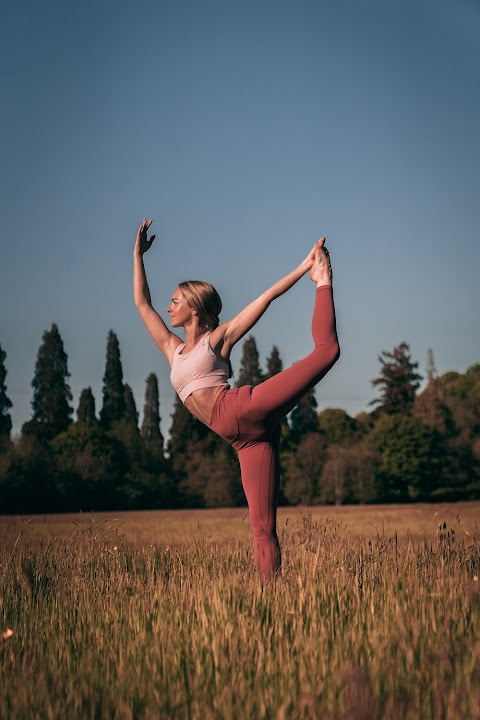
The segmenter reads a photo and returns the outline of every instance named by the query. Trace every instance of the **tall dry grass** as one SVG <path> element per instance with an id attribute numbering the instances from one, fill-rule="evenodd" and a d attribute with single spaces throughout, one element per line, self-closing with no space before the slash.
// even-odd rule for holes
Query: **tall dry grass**
<path id="1" fill-rule="evenodd" d="M 468 535 L 436 518 L 436 530 L 429 535 L 397 534 L 391 526 L 363 536 L 351 532 L 345 523 L 304 512 L 282 526 L 283 577 L 262 591 L 252 570 L 251 542 L 243 525 L 212 535 L 193 523 L 186 540 L 162 527 L 162 541 L 125 531 L 120 521 L 90 518 L 71 526 L 65 537 L 54 537 L 36 523 L 4 520 L 0 528 L 1 598 L 4 638 L 0 640 L 0 718 L 346 718 L 372 720 L 379 718 L 480 718 L 480 535 L 472 528 Z"/>

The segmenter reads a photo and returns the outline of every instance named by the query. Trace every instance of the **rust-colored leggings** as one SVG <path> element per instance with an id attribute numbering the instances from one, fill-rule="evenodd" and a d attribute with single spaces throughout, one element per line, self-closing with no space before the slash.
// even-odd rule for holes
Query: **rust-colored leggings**
<path id="1" fill-rule="evenodd" d="M 291 411 L 305 393 L 319 382 L 338 359 L 339 353 L 332 290 L 328 285 L 317 288 L 312 323 L 312 333 L 315 346 L 313 351 L 305 358 L 255 387 L 247 386 L 225 390 L 219 394 L 213 410 L 210 428 L 229 442 L 237 451 L 241 469 L 242 481 L 249 508 L 249 514 L 254 540 L 255 563 L 262 582 L 269 580 L 281 567 L 281 556 L 276 530 L 276 513 L 280 481 L 279 462 L 280 419 Z"/>

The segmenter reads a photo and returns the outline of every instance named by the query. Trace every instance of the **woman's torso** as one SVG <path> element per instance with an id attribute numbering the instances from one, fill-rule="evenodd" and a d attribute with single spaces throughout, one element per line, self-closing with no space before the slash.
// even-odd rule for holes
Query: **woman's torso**
<path id="1" fill-rule="evenodd" d="M 228 384 L 219 386 L 201 389 L 193 392 L 185 401 L 185 406 L 191 413 L 195 417 L 206 425 L 210 427 L 214 405 L 219 394 L 230 387 Z"/>

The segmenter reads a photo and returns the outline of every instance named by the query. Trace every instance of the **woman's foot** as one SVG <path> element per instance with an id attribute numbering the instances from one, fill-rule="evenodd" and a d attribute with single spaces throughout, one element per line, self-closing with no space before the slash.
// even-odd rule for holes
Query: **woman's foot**
<path id="1" fill-rule="evenodd" d="M 321 238 L 317 243 L 315 249 L 315 257 L 313 265 L 310 271 L 310 278 L 316 283 L 318 287 L 326 285 L 331 287 L 332 283 L 332 270 L 328 251 L 324 246 L 325 238 Z"/>

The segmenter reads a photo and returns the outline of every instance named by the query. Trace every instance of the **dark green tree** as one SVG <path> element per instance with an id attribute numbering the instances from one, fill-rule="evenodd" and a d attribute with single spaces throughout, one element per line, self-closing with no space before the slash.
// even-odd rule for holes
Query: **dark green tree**
<path id="1" fill-rule="evenodd" d="M 33 393 L 32 407 L 33 411 L 33 416 L 30 422 L 23 424 L 22 435 L 33 435 L 43 442 L 50 440 L 58 434 L 65 431 L 71 423 L 71 417 L 73 410 L 69 403 L 72 398 L 67 379 L 70 375 L 68 368 L 68 360 L 58 328 L 56 324 L 52 324 L 50 331 L 45 331 L 42 338 L 42 343 L 38 351 L 34 377 L 32 381 Z"/>
<path id="2" fill-rule="evenodd" d="M 125 411 L 125 420 L 133 425 L 138 428 L 138 413 L 135 401 L 131 387 L 125 382 L 124 389 Z"/>
<path id="3" fill-rule="evenodd" d="M 292 411 L 290 415 L 290 424 L 292 441 L 298 444 L 305 434 L 319 431 L 317 412 L 317 403 L 313 387 L 304 395 Z"/>
<path id="4" fill-rule="evenodd" d="M 344 446 L 351 444 L 356 432 L 357 426 L 355 419 L 350 416 L 342 409 L 324 409 L 318 416 L 318 425 L 321 432 L 323 433 L 328 445 L 334 444 Z"/>
<path id="5" fill-rule="evenodd" d="M 123 380 L 123 375 L 118 338 L 112 329 L 110 330 L 107 338 L 106 359 L 106 365 L 103 380 L 103 404 L 100 415 L 101 424 L 105 429 L 109 429 L 115 421 L 125 418 L 125 394 Z"/>
<path id="6" fill-rule="evenodd" d="M 286 459 L 286 471 L 283 486 L 283 493 L 290 504 L 311 504 L 318 498 L 320 486 L 320 479 L 326 458 L 326 443 L 324 438 L 319 432 L 310 432 L 303 435 L 295 452 L 289 453 Z"/>
<path id="7" fill-rule="evenodd" d="M 76 415 L 77 415 L 77 422 L 82 425 L 91 427 L 97 425 L 98 421 L 96 416 L 95 401 L 91 388 L 87 387 L 82 390 L 80 397 Z"/>
<path id="8" fill-rule="evenodd" d="M 283 370 L 283 364 L 277 346 L 273 345 L 271 353 L 266 362 L 267 372 L 264 379 L 270 378 L 274 376 Z"/>
<path id="9" fill-rule="evenodd" d="M 160 411 L 158 381 L 157 377 L 154 373 L 150 373 L 146 380 L 145 399 L 141 431 L 143 439 L 147 448 L 151 451 L 160 452 L 163 457 L 164 439 L 160 429 Z"/>
<path id="10" fill-rule="evenodd" d="M 10 437 L 12 426 L 11 414 L 7 411 L 13 406 L 7 395 L 7 390 L 5 382 L 7 371 L 5 365 L 6 354 L 0 345 L 0 452 L 10 446 Z"/>
<path id="11" fill-rule="evenodd" d="M 418 363 L 412 362 L 408 343 L 403 342 L 390 353 L 384 350 L 378 358 L 382 366 L 379 377 L 372 381 L 372 386 L 380 388 L 381 397 L 371 401 L 370 405 L 377 405 L 376 415 L 385 414 L 389 415 L 400 414 L 410 414 L 415 399 L 415 395 L 422 378 L 416 371 Z"/>
<path id="12" fill-rule="evenodd" d="M 441 484 L 443 469 L 443 449 L 438 433 L 413 415 L 385 415 L 379 418 L 369 438 L 377 456 L 377 473 L 383 501 L 400 501 L 428 498 L 433 490 Z"/>
<path id="13" fill-rule="evenodd" d="M 257 348 L 255 338 L 252 336 L 246 339 L 243 345 L 239 374 L 236 383 L 236 387 L 241 387 L 245 385 L 249 385 L 253 386 L 257 385 L 264 380 L 263 373 L 260 366 L 258 349 Z"/>

